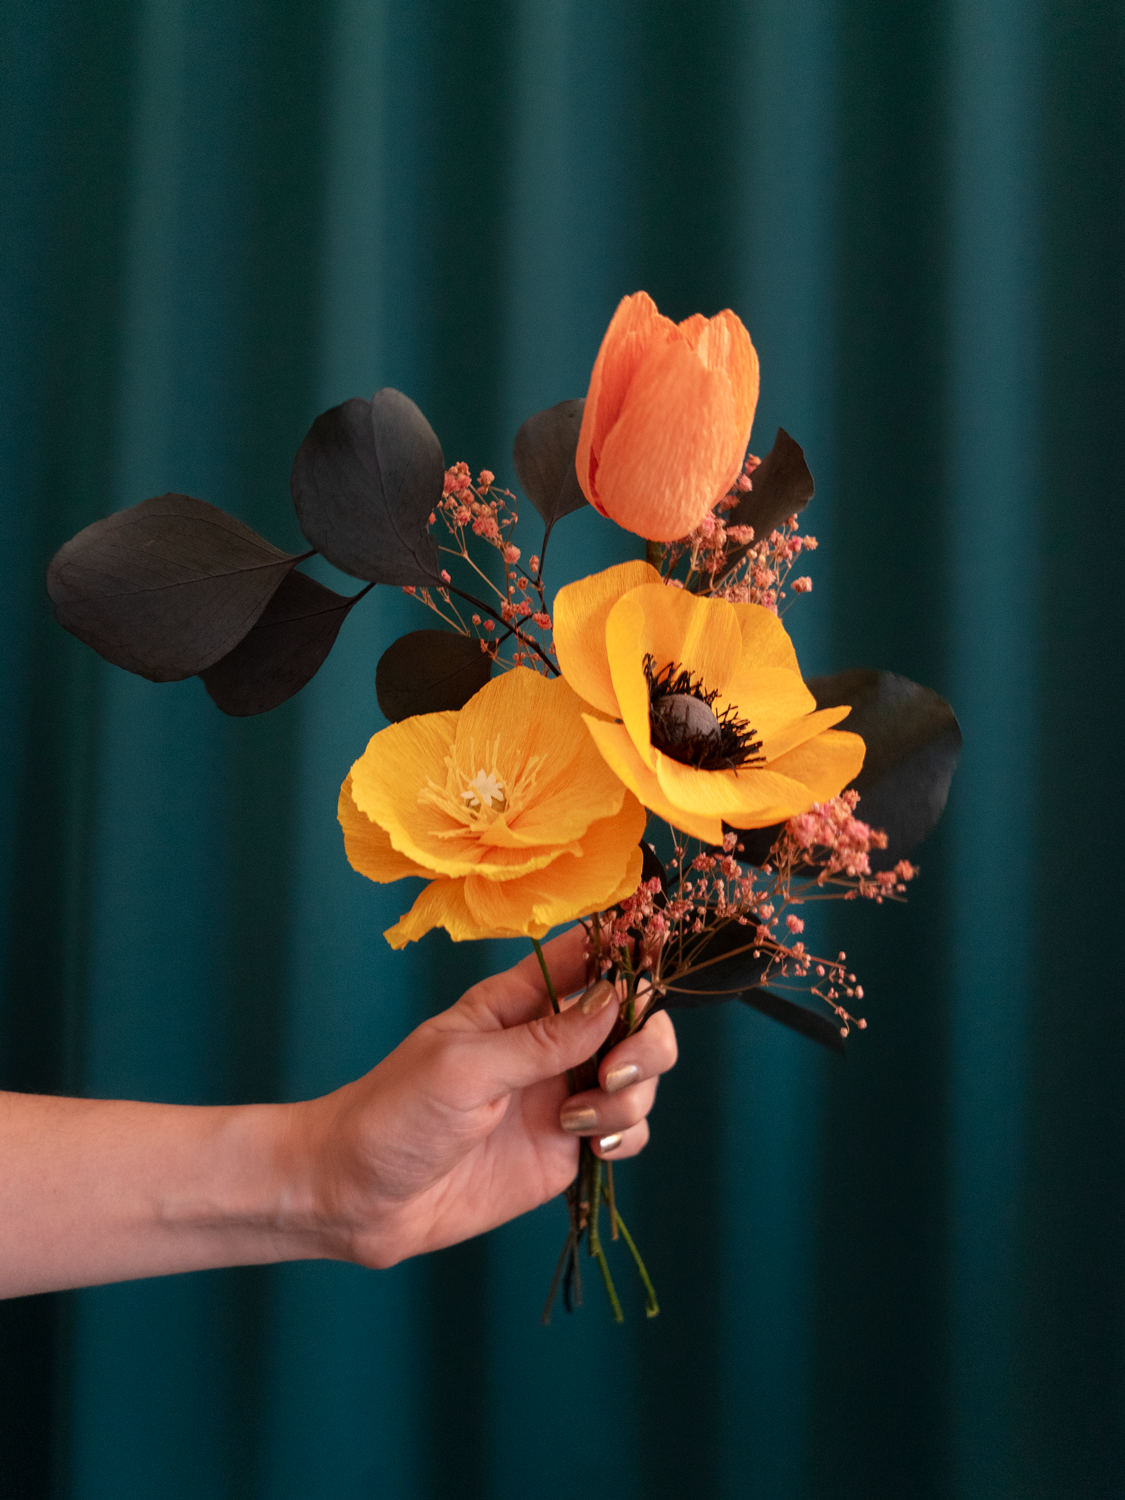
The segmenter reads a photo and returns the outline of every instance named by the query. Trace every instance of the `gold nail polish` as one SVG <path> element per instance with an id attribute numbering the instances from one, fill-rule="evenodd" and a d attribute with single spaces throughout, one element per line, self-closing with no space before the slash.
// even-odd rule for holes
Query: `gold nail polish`
<path id="1" fill-rule="evenodd" d="M 614 986 L 607 979 L 601 979 L 588 989 L 578 1002 L 578 1008 L 583 1015 L 590 1016 L 600 1012 L 616 994 Z"/>
<path id="2" fill-rule="evenodd" d="M 620 1145 L 622 1141 L 622 1135 L 618 1133 L 606 1136 L 600 1139 L 598 1143 L 599 1149 L 603 1152 L 611 1152 L 617 1149 Z"/>
<path id="3" fill-rule="evenodd" d="M 608 1093 L 615 1093 L 638 1081 L 640 1077 L 640 1069 L 635 1063 L 619 1064 L 607 1071 L 603 1088 Z"/>
<path id="4" fill-rule="evenodd" d="M 592 1107 L 587 1105 L 574 1107 L 564 1106 L 560 1114 L 560 1123 L 563 1129 L 572 1133 L 591 1132 L 597 1128 L 597 1111 Z"/>

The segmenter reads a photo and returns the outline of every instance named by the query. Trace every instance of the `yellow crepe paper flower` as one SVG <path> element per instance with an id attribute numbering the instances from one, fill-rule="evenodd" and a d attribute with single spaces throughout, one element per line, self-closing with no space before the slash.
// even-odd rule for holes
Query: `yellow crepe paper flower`
<path id="1" fill-rule="evenodd" d="M 647 818 L 643 808 L 603 760 L 584 729 L 581 702 L 563 678 L 549 680 L 526 668 L 516 668 L 489 682 L 459 711 L 415 716 L 375 734 L 340 790 L 339 811 L 349 863 L 364 876 L 382 883 L 413 875 L 430 879 L 410 910 L 384 935 L 396 949 L 440 925 L 456 940 L 509 936 L 542 937 L 551 927 L 612 905 L 637 890 L 643 859 L 638 845 Z"/>
<path id="2" fill-rule="evenodd" d="M 561 672 L 580 696 L 615 723 L 587 714 L 588 729 L 609 766 L 647 807 L 678 829 L 713 845 L 721 843 L 724 822 L 738 829 L 776 824 L 838 794 L 861 770 L 865 746 L 860 736 L 832 729 L 850 710 L 843 706 L 819 711 L 802 679 L 792 643 L 777 616 L 761 606 L 700 597 L 666 584 L 647 562 L 626 563 L 562 588 L 554 605 L 554 635 Z"/>

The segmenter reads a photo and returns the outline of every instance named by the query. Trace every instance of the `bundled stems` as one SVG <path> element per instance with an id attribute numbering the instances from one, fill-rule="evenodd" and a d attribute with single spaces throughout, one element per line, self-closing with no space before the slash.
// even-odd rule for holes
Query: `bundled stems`
<path id="1" fill-rule="evenodd" d="M 587 1256 L 596 1260 L 615 1323 L 624 1321 L 624 1314 L 611 1274 L 600 1232 L 600 1210 L 603 1203 L 608 1207 L 611 1241 L 623 1237 L 636 1265 L 646 1296 L 646 1316 L 657 1316 L 659 1308 L 650 1277 L 617 1209 L 612 1164 L 596 1156 L 589 1138 L 580 1139 L 578 1171 L 566 1194 L 570 1225 L 551 1283 L 540 1321 L 549 1325 L 552 1307 L 561 1281 L 567 1311 L 582 1304 L 580 1261 L 580 1247 L 585 1237 Z M 623 971 L 628 995 L 622 1006 L 627 1034 L 634 1028 L 636 976 L 631 970 Z M 539 941 L 532 940 L 554 1013 L 559 1014 L 560 1006 Z M 585 1085 L 586 1079 L 576 1079 L 576 1073 L 596 1072 L 598 1057 L 593 1057 L 581 1070 L 568 1070 L 568 1084 L 572 1095 Z M 620 1039 L 620 1028 L 616 1026 L 605 1047 Z"/>

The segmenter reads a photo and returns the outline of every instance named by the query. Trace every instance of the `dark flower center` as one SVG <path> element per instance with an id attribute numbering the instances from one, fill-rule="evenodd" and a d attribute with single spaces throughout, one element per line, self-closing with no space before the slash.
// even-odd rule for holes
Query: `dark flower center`
<path id="1" fill-rule="evenodd" d="M 643 664 L 649 692 L 651 738 L 654 746 L 672 759 L 702 770 L 735 769 L 748 765 L 764 763 L 764 757 L 757 753 L 762 747 L 748 721 L 739 718 L 730 704 L 717 716 L 712 706 L 719 693 L 704 690 L 701 682 L 672 662 L 656 673 L 654 657 L 648 653 Z"/>

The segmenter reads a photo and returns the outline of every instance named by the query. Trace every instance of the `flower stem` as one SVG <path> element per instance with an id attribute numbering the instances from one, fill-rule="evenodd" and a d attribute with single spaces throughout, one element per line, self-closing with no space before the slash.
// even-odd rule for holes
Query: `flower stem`
<path id="1" fill-rule="evenodd" d="M 618 1212 L 616 1219 L 622 1235 L 633 1257 L 646 1292 L 646 1316 L 651 1318 L 659 1315 L 659 1307 L 654 1288 L 644 1263 L 628 1230 L 622 1218 Z"/>
<path id="2" fill-rule="evenodd" d="M 608 1205 L 610 1217 L 610 1227 L 611 1239 L 615 1241 L 619 1238 L 619 1226 L 617 1216 L 614 1187 L 613 1168 L 612 1162 L 607 1161 L 605 1165 L 606 1171 L 606 1186 L 605 1197 Z"/>
<path id="3" fill-rule="evenodd" d="M 532 937 L 531 941 L 543 975 L 548 995 L 550 999 L 553 1011 L 556 1015 L 560 1013 L 560 1007 L 549 971 L 546 964 L 541 944 L 537 938 Z"/>
<path id="4" fill-rule="evenodd" d="M 590 1213 L 588 1229 L 588 1253 L 592 1258 L 602 1254 L 599 1227 L 599 1214 L 602 1192 L 602 1164 L 600 1158 L 596 1157 L 587 1142 L 583 1140 L 583 1146 L 588 1156 L 587 1170 L 591 1179 L 589 1195 L 590 1201 Z"/>
<path id="5" fill-rule="evenodd" d="M 574 1249 L 574 1235 L 572 1230 L 568 1235 L 557 1263 L 540 1320 L 543 1326 L 550 1326 L 551 1313 L 560 1280 L 568 1257 Z"/>
<path id="6" fill-rule="evenodd" d="M 604 1286 L 609 1300 L 614 1321 L 620 1323 L 624 1323 L 624 1315 L 612 1280 L 604 1251 L 599 1246 L 596 1255 Z"/>

